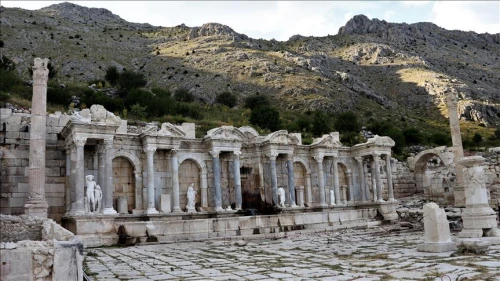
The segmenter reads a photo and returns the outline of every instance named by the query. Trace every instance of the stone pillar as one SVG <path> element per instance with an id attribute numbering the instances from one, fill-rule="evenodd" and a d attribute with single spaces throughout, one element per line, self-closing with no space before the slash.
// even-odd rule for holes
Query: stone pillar
<path id="1" fill-rule="evenodd" d="M 276 160 L 278 153 L 276 152 L 272 152 L 268 154 L 265 156 L 269 157 L 270 161 L 271 183 L 272 194 L 273 202 L 273 206 L 279 206 L 278 194 L 277 181 Z"/>
<path id="2" fill-rule="evenodd" d="M 33 73 L 33 88 L 32 109 L 30 135 L 29 158 L 29 194 L 25 206 L 25 214 L 32 216 L 47 217 L 48 208 L 48 204 L 45 198 L 45 163 L 46 141 L 46 116 L 47 84 L 49 71 L 47 67 L 49 60 L 37 58 L 34 60 Z"/>
<path id="3" fill-rule="evenodd" d="M 391 157 L 388 153 L 385 157 L 386 163 L 386 174 L 387 178 L 388 196 L 388 201 L 393 202 L 391 201 L 395 201 L 394 195 L 392 178 L 391 163 Z"/>
<path id="4" fill-rule="evenodd" d="M 293 155 L 288 153 L 287 157 L 287 161 L 288 181 L 289 193 L 290 203 L 290 207 L 297 207 L 296 203 L 295 192 L 294 174 L 293 163 Z"/>
<path id="5" fill-rule="evenodd" d="M 454 188 L 455 206 L 460 207 L 466 206 L 465 200 L 466 200 L 464 191 L 465 189 L 465 182 L 463 172 L 463 166 L 459 162 L 460 159 L 464 157 L 460 128 L 459 120 L 457 112 L 457 96 L 455 93 L 449 92 L 446 97 L 449 118 L 453 149 L 456 174 L 456 183 Z"/>
<path id="6" fill-rule="evenodd" d="M 113 143 L 113 138 L 104 139 L 105 156 L 105 183 L 103 187 L 101 184 L 103 194 L 104 208 L 102 213 L 109 215 L 117 214 L 117 211 L 113 207 L 113 193 L 114 189 L 113 184 L 112 157 Z M 100 171 L 99 174 L 100 176 Z"/>
<path id="7" fill-rule="evenodd" d="M 179 168 L 179 164 L 177 155 L 177 151 L 173 150 L 171 150 L 171 155 L 172 177 L 172 212 L 182 212 L 182 211 L 180 207 L 180 195 L 179 178 L 179 174 L 178 170 Z"/>
<path id="8" fill-rule="evenodd" d="M 341 200 L 341 196 L 339 182 L 338 163 L 338 159 L 337 157 L 333 157 L 333 162 L 332 166 L 333 170 L 333 184 L 334 188 L 335 200 L 336 205 L 338 205 L 342 204 Z"/>
<path id="9" fill-rule="evenodd" d="M 75 215 L 80 215 L 85 214 L 84 199 L 84 185 L 85 181 L 84 168 L 84 146 L 86 142 L 86 138 L 80 137 L 74 137 L 73 140 L 76 146 L 76 154 L 75 177 L 74 181 L 75 187 L 75 201 L 74 208 L 72 212 Z"/>
<path id="10" fill-rule="evenodd" d="M 456 246 L 454 242 L 452 242 L 450 232 L 449 223 L 444 209 L 440 209 L 438 205 L 434 203 L 428 203 L 423 206 L 423 212 L 425 236 L 425 243 L 417 245 L 417 250 L 423 252 L 443 252 L 452 251 L 456 250 Z"/>
<path id="11" fill-rule="evenodd" d="M 382 197 L 382 182 L 380 172 L 380 154 L 377 153 L 373 153 L 373 157 L 374 161 L 373 160 L 375 176 L 375 181 L 377 192 L 377 202 L 384 202 L 383 198 Z"/>
<path id="12" fill-rule="evenodd" d="M 316 156 L 313 158 L 317 161 L 318 167 L 318 171 L 320 199 L 320 206 L 325 207 L 327 206 L 326 202 L 325 193 L 325 182 L 324 173 L 323 160 L 323 156 Z"/>
<path id="13" fill-rule="evenodd" d="M 304 186 L 298 186 L 297 189 L 297 203 L 299 207 L 304 207 Z"/>
<path id="14" fill-rule="evenodd" d="M 65 185 L 65 194 L 66 214 L 70 215 L 71 210 L 72 199 L 71 192 L 72 194 L 71 167 L 71 149 L 72 151 L 71 145 L 66 145 L 65 148 L 66 158 Z"/>
<path id="15" fill-rule="evenodd" d="M 362 202 L 363 202 L 367 201 L 366 190 L 365 175 L 364 168 L 364 164 L 363 162 L 364 158 L 360 156 L 361 157 L 355 157 L 356 162 L 357 160 L 358 165 L 358 169 L 360 184 L 361 198 Z"/>
<path id="16" fill-rule="evenodd" d="M 234 164 L 233 170 L 234 168 L 234 178 L 235 192 L 236 206 L 236 210 L 240 210 L 242 206 L 242 196 L 241 185 L 240 164 L 240 156 L 242 152 L 240 151 L 235 151 L 234 153 L 233 166 Z"/>
<path id="17" fill-rule="evenodd" d="M 202 172 L 200 173 L 201 187 L 201 206 L 205 211 L 207 207 L 208 209 L 208 189 L 207 176 L 207 172 Z"/>
<path id="18" fill-rule="evenodd" d="M 146 153 L 147 157 L 147 203 L 148 201 L 147 207 L 146 214 L 156 214 L 160 213 L 156 210 L 155 206 L 154 173 L 154 155 L 157 147 L 147 146 L 143 148 L 145 153 Z"/>
<path id="19" fill-rule="evenodd" d="M 349 204 L 353 204 L 354 198 L 353 189 L 353 185 L 352 172 L 348 171 L 347 172 L 347 176 L 348 186 L 347 186 L 349 193 L 349 197 L 345 199 L 347 199 Z"/>
<path id="20" fill-rule="evenodd" d="M 138 169 L 138 167 L 135 167 L 134 173 L 135 185 L 135 212 L 133 209 L 132 212 L 134 214 L 143 214 L 143 203 L 142 196 L 143 192 L 142 183 L 142 174 Z"/>
<path id="21" fill-rule="evenodd" d="M 214 181 L 214 205 L 215 203 L 214 210 L 217 211 L 223 211 L 222 204 L 221 183 L 221 172 L 220 161 L 219 157 L 220 151 L 214 150 L 210 152 L 210 153 L 212 157 L 213 173 Z"/>
<path id="22" fill-rule="evenodd" d="M 311 180 L 311 176 L 310 172 L 307 172 L 306 177 L 306 193 L 307 197 L 306 202 L 305 204 L 309 207 L 311 207 L 312 203 L 312 191 Z"/>
<path id="23" fill-rule="evenodd" d="M 106 198 L 104 195 L 107 191 L 106 184 L 106 176 L 105 174 L 106 170 L 105 153 L 105 149 L 104 145 L 97 144 L 96 147 L 98 172 L 96 182 L 97 180 L 97 185 L 100 185 L 103 195 L 102 200 L 100 204 L 102 205 L 105 204 Z M 104 208 L 100 208 L 101 213 L 102 212 Z"/>

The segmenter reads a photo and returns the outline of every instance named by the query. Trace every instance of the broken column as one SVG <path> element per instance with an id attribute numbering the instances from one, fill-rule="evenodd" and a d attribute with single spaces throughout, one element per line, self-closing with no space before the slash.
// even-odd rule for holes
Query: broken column
<path id="1" fill-rule="evenodd" d="M 47 67 L 49 60 L 45 59 L 35 58 L 33 69 L 33 86 L 32 109 L 30 136 L 29 161 L 29 194 L 25 206 L 25 214 L 33 216 L 47 217 L 48 204 L 45 198 L 45 163 L 46 141 L 46 112 L 47 90 L 47 84 L 49 71 Z"/>
<path id="2" fill-rule="evenodd" d="M 489 206 L 488 199 L 487 190 L 485 182 L 484 168 L 480 165 L 486 160 L 481 156 L 472 156 L 462 158 L 458 163 L 465 168 L 463 171 L 465 182 L 465 201 L 466 207 L 463 211 L 462 215 L 463 223 L 463 230 L 457 235 L 461 238 L 484 238 L 493 244 L 500 244 L 500 230 L 497 226 L 496 215 L 493 209 Z"/>
<path id="3" fill-rule="evenodd" d="M 457 112 L 457 97 L 456 93 L 449 92 L 446 97 L 446 101 L 447 105 L 449 118 L 453 149 L 456 174 L 456 183 L 454 189 L 454 196 L 455 206 L 459 207 L 463 207 L 465 205 L 464 182 L 463 171 L 463 167 L 459 164 L 459 160 L 464 157 L 460 128 L 459 118 Z"/>
<path id="4" fill-rule="evenodd" d="M 425 243 L 417 245 L 417 250 L 423 252 L 441 252 L 452 251 L 456 250 L 456 244 L 451 240 L 449 224 L 444 209 L 440 209 L 436 203 L 429 203 L 424 205 L 423 210 L 424 221 L 425 237 Z"/>

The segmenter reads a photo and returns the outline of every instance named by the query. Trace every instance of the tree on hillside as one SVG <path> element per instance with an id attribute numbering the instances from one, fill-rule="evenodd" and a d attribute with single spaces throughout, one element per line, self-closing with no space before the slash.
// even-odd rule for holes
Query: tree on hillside
<path id="1" fill-rule="evenodd" d="M 345 112 L 338 115 L 335 122 L 335 129 L 342 133 L 353 132 L 358 132 L 360 131 L 360 127 L 356 114 L 351 111 L 347 111 L 349 112 Z"/>
<path id="2" fill-rule="evenodd" d="M 118 82 L 119 85 L 122 90 L 128 90 L 137 88 L 141 88 L 147 85 L 147 81 L 144 75 L 145 74 L 135 72 L 133 71 L 125 70 L 127 71 L 122 72 L 119 77 Z"/>
<path id="3" fill-rule="evenodd" d="M 269 97 L 257 94 L 256 95 L 248 96 L 244 101 L 244 106 L 252 110 L 258 107 L 263 106 L 270 106 L 270 104 Z"/>
<path id="4" fill-rule="evenodd" d="M 178 88 L 174 93 L 174 97 L 176 101 L 183 102 L 192 102 L 194 101 L 194 97 L 192 93 L 191 93 L 186 89 L 182 88 Z"/>
<path id="5" fill-rule="evenodd" d="M 231 108 L 237 105 L 237 96 L 230 92 L 227 92 L 227 91 L 217 95 L 215 101 L 219 104 L 225 105 Z"/>
<path id="6" fill-rule="evenodd" d="M 116 66 L 111 66 L 107 68 L 105 76 L 105 80 L 109 82 L 111 85 L 115 86 L 117 83 L 120 77 L 120 74 L 117 69 Z"/>
<path id="7" fill-rule="evenodd" d="M 274 108 L 269 106 L 261 106 L 252 110 L 250 118 L 250 123 L 258 126 L 265 129 L 266 128 L 272 131 L 278 131 L 281 125 L 280 116 L 278 111 Z"/>
<path id="8" fill-rule="evenodd" d="M 316 111 L 313 117 L 312 126 L 313 126 L 312 131 L 313 135 L 317 137 L 321 137 L 324 134 L 326 134 L 332 131 L 332 128 L 331 123 L 328 117 L 324 112 L 320 111 Z"/>

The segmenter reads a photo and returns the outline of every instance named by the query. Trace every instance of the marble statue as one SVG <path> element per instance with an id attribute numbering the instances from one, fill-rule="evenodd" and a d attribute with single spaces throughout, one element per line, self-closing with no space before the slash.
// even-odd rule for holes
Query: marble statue
<path id="1" fill-rule="evenodd" d="M 195 200 L 196 192 L 193 187 L 194 187 L 194 183 L 190 183 L 192 184 L 188 187 L 187 196 L 188 201 L 187 206 L 187 211 L 195 211 Z"/>
<path id="2" fill-rule="evenodd" d="M 285 207 L 285 192 L 284 188 L 280 187 L 281 188 L 278 188 L 279 205 L 281 207 Z"/>
<path id="3" fill-rule="evenodd" d="M 95 190 L 95 195 L 94 193 L 95 199 L 95 209 L 98 213 L 99 212 L 102 210 L 102 200 L 103 196 L 101 187 L 99 186 L 101 185 L 96 185 Z"/>
<path id="4" fill-rule="evenodd" d="M 335 199 L 334 190 L 332 189 L 330 189 L 330 205 L 336 205 L 335 203 Z"/>
<path id="5" fill-rule="evenodd" d="M 85 210 L 90 213 L 96 212 L 98 203 L 96 199 L 96 188 L 97 184 L 94 180 L 94 176 L 92 175 L 88 175 L 84 178 L 86 179 L 86 184 L 87 188 L 86 193 Z M 99 201 L 103 200 L 102 199 L 102 191 L 100 187 L 99 185 L 98 190 Z"/>

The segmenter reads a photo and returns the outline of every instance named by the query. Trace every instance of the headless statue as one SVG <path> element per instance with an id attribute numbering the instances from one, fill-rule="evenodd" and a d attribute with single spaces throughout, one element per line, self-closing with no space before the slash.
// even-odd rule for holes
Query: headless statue
<path id="1" fill-rule="evenodd" d="M 285 207 L 285 190 L 281 187 L 279 188 L 278 189 L 279 205 L 281 207 Z"/>

